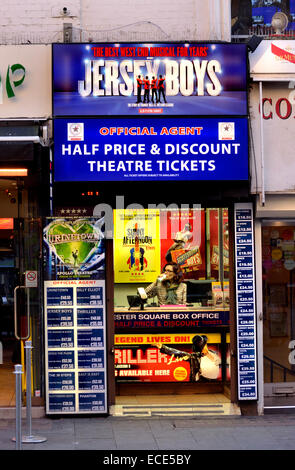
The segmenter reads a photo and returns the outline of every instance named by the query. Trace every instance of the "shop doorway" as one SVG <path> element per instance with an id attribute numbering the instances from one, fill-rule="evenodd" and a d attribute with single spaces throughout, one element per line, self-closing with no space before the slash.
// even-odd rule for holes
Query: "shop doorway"
<path id="1" fill-rule="evenodd" d="M 295 221 L 285 221 L 268 221 L 263 223 L 262 230 L 262 253 L 263 275 L 263 322 L 264 364 L 264 402 L 266 410 L 278 407 L 295 408 L 295 327 Z"/>
<path id="2" fill-rule="evenodd" d="M 33 351 L 32 355 L 33 389 L 34 393 L 41 389 L 40 356 L 41 331 L 40 314 L 40 293 L 38 288 L 25 289 L 25 272 L 30 269 L 40 274 L 41 252 L 41 246 L 40 242 L 41 230 L 40 219 L 21 217 L 24 207 L 25 192 L 19 189 L 17 180 L 0 180 L 0 293 L 0 408 L 15 407 L 15 377 L 13 373 L 15 364 L 22 364 L 25 372 L 25 359 L 24 346 L 27 339 L 32 341 Z M 25 390 L 25 373 L 23 379 L 23 390 Z"/>

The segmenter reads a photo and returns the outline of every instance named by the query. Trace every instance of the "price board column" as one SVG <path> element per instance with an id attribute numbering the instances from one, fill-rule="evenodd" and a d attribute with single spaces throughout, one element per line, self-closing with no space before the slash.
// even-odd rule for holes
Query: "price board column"
<path id="1" fill-rule="evenodd" d="M 47 390 L 46 410 L 48 414 L 81 413 L 107 413 L 106 354 L 106 343 L 105 292 L 105 282 L 101 280 L 70 280 L 68 281 L 45 281 L 45 330 Z"/>
<path id="2" fill-rule="evenodd" d="M 255 291 L 254 239 L 253 230 L 253 207 L 251 203 L 239 204 L 235 204 L 235 249 L 236 271 L 236 297 L 237 319 L 237 335 L 238 357 L 238 400 L 257 400 L 257 378 L 256 355 L 256 324 Z"/>

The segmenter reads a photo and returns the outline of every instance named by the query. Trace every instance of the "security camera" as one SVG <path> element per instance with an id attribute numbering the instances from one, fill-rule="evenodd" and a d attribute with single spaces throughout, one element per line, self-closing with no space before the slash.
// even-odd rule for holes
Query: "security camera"
<path id="1" fill-rule="evenodd" d="M 66 15 L 68 14 L 68 10 L 67 7 L 63 7 L 63 14 Z"/>

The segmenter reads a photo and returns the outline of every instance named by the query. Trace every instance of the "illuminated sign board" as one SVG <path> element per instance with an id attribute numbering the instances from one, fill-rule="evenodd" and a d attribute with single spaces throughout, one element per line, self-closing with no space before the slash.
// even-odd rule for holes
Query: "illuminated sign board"
<path id="1" fill-rule="evenodd" d="M 63 181 L 127 181 L 138 180 L 142 181 L 161 180 L 248 180 L 248 118 L 172 118 L 167 121 L 153 117 L 145 119 L 140 118 L 96 119 L 54 119 L 54 178 L 56 182 Z"/>
<path id="2" fill-rule="evenodd" d="M 115 335 L 115 376 L 117 382 L 195 382 L 207 380 L 222 381 L 222 373 L 221 335 L 217 333 L 206 334 L 208 341 L 209 354 L 199 355 L 192 350 L 192 340 L 195 334 L 188 333 L 135 334 Z"/>
<path id="3" fill-rule="evenodd" d="M 13 229 L 14 223 L 14 219 L 12 218 L 0 218 L 0 230 L 3 229 Z"/>
<path id="4" fill-rule="evenodd" d="M 213 43 L 120 44 L 59 44 L 53 44 L 53 116 L 139 115 L 247 115 L 247 52 L 245 44 Z"/>

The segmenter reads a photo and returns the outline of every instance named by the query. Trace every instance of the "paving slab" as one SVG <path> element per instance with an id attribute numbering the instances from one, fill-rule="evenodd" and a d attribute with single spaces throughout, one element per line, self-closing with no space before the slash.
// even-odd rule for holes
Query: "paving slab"
<path id="1" fill-rule="evenodd" d="M 162 418 L 158 417 L 148 418 L 90 417 L 67 417 L 58 419 L 44 418 L 32 419 L 32 426 L 33 435 L 40 435 L 47 438 L 46 442 L 34 444 L 22 444 L 23 450 L 33 450 L 48 451 L 52 450 L 77 451 L 90 451 L 157 450 L 178 451 L 221 450 L 295 450 L 295 415 L 286 415 L 282 414 L 252 417 L 210 418 Z M 15 451 L 15 443 L 11 440 L 15 435 L 15 420 L 0 420 L 0 450 Z M 23 420 L 22 434 L 26 435 L 26 421 Z"/>

